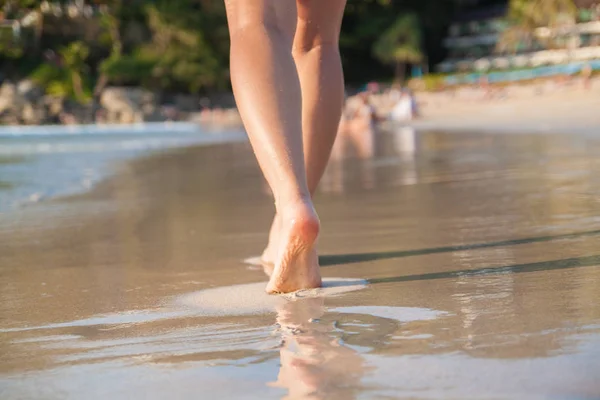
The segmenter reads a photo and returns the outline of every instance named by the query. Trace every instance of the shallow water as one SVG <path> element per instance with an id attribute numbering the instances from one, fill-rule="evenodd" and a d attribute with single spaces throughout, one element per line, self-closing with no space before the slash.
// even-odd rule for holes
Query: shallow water
<path id="1" fill-rule="evenodd" d="M 406 129 L 377 135 L 371 158 L 333 159 L 316 202 L 324 226 L 320 246 L 324 276 L 337 282 L 338 292 L 270 298 L 262 293 L 266 278 L 260 269 L 241 262 L 261 251 L 273 212 L 268 193 L 247 144 L 241 143 L 178 150 L 145 158 L 120 167 L 116 175 L 86 195 L 41 203 L 0 216 L 0 399 L 199 398 L 243 398 L 344 399 L 361 398 L 560 399 L 600 398 L 600 177 L 599 140 L 567 135 L 499 135 L 416 133 Z"/>
<path id="2" fill-rule="evenodd" d="M 196 144 L 211 143 L 244 139 L 245 135 L 232 130 L 215 132 L 211 132 L 208 128 L 189 123 L 144 123 L 131 126 L 113 125 L 36 126 L 0 126 L 0 213 L 8 212 L 12 209 L 57 196 L 84 192 L 111 173 L 111 167 L 117 162 L 121 162 L 153 152 L 173 148 L 190 146 Z"/>

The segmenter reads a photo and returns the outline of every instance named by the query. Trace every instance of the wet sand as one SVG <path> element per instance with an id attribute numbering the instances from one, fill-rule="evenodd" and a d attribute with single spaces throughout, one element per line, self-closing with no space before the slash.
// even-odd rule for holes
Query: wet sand
<path id="1" fill-rule="evenodd" d="M 261 290 L 267 279 L 261 270 L 241 262 L 262 252 L 274 207 L 246 142 L 175 150 L 122 165 L 114 177 L 100 184 L 89 194 L 29 206 L 0 218 L 0 399 L 258 398 L 323 399 L 386 398 L 600 398 L 600 140 L 589 136 L 414 133 L 410 128 L 377 135 L 371 159 L 333 159 L 316 202 L 324 226 L 320 243 L 323 276 L 339 283 L 341 278 L 368 282 L 366 286 L 327 295 L 303 295 L 264 301 Z"/>

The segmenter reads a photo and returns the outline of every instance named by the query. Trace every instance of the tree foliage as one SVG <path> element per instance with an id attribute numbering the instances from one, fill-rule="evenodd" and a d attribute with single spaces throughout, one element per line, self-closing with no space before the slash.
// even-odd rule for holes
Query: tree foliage
<path id="1" fill-rule="evenodd" d="M 550 26 L 554 26 L 562 22 L 574 20 L 577 9 L 573 0 L 509 0 L 509 8 L 508 17 L 510 21 L 531 27 Z"/>
<path id="2" fill-rule="evenodd" d="M 516 52 L 523 48 L 530 48 L 536 39 L 535 32 L 537 28 L 544 27 L 554 28 L 560 25 L 571 24 L 575 23 L 575 17 L 577 12 L 577 8 L 573 0 L 509 0 L 509 9 L 507 17 L 508 27 L 502 34 L 498 43 L 498 49 L 502 52 Z"/>
<path id="3" fill-rule="evenodd" d="M 87 89 L 85 82 L 85 76 L 87 73 L 89 68 L 86 62 L 90 52 L 89 47 L 81 41 L 75 41 L 64 47 L 60 51 L 63 66 L 71 79 L 73 91 L 76 98 L 80 101 L 87 101 L 89 97 L 89 91 Z"/>
<path id="4" fill-rule="evenodd" d="M 396 65 L 396 79 L 402 79 L 403 64 L 408 63 L 420 63 L 423 59 L 423 54 L 421 48 L 421 44 L 422 38 L 418 18 L 413 14 L 407 14 L 398 18 L 381 36 L 375 43 L 373 47 L 373 55 L 383 63 Z"/>
<path id="5" fill-rule="evenodd" d="M 32 41 L 28 38 L 15 45 L 11 31 L 0 32 L 0 70 L 4 75 L 17 79 L 32 70 L 31 65 L 55 86 L 77 97 L 86 97 L 85 93 L 93 92 L 97 95 L 107 84 L 140 85 L 164 92 L 209 92 L 227 89 L 229 84 L 229 41 L 223 0 L 85 0 L 86 5 L 93 5 L 97 13 L 87 20 L 67 17 L 66 13 L 61 17 L 40 18 L 40 26 L 31 28 Z M 461 5 L 461 0 L 440 1 L 436 0 L 354 0 L 348 2 L 340 40 L 346 77 L 349 83 L 390 76 L 389 64 L 420 61 L 425 52 L 432 63 L 438 62 L 445 56 L 441 42 L 454 11 Z M 5 0 L 0 6 L 5 18 L 19 18 L 31 11 L 40 12 L 41 0 Z M 61 66 L 48 67 L 43 74 L 39 71 L 49 48 L 63 60 Z M 50 3 L 68 4 L 65 0 Z M 60 85 L 56 84 L 61 79 L 66 80 Z"/>

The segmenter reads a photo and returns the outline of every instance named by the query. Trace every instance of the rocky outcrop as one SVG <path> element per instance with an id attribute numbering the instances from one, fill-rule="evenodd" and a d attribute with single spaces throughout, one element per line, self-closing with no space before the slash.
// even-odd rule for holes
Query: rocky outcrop
<path id="1" fill-rule="evenodd" d="M 106 111 L 106 123 L 119 123 L 123 124 L 141 122 L 151 119 L 155 119 L 157 113 L 156 98 L 155 94 L 144 89 L 138 88 L 109 87 L 104 90 L 100 97 L 100 104 Z"/>
<path id="2" fill-rule="evenodd" d="M 5 82 L 0 88 L 0 114 L 13 111 L 21 107 L 22 98 L 19 96 L 16 85 L 9 82 Z"/>
<path id="3" fill-rule="evenodd" d="M 41 104 L 43 96 L 43 91 L 32 82 L 27 80 L 16 84 L 9 82 L 4 82 L 0 88 L 0 122 L 7 124 L 38 124 L 43 123 L 46 118 L 46 113 Z"/>
<path id="4" fill-rule="evenodd" d="M 185 120 L 192 122 L 206 123 L 223 126 L 239 125 L 241 123 L 236 109 L 222 106 L 231 103 L 232 96 L 223 95 L 222 98 L 202 98 L 196 95 L 178 94 L 166 100 L 166 104 L 160 104 L 157 94 L 141 88 L 117 87 L 109 87 L 102 91 L 98 99 L 88 104 L 81 104 L 63 97 L 46 94 L 42 88 L 30 80 L 24 80 L 17 83 L 5 82 L 0 86 L 0 125 L 28 125 L 98 123 L 120 124 Z"/>

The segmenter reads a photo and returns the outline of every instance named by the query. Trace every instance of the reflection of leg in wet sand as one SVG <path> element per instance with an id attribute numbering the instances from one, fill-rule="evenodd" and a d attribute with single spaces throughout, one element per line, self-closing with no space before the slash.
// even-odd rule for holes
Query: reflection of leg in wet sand
<path id="1" fill-rule="evenodd" d="M 277 214 L 265 258 L 275 264 L 275 269 L 267 288 L 268 292 L 287 292 L 320 286 L 321 281 L 315 244 L 320 226 L 311 198 L 325 167 L 334 139 L 341 112 L 343 95 L 343 80 L 338 45 L 338 40 L 345 0 L 318 1 L 268 0 L 245 1 L 241 0 L 230 0 L 226 3 L 231 42 L 231 73 L 233 89 L 243 121 L 261 168 L 275 197 Z"/>
<path id="2" fill-rule="evenodd" d="M 400 180 L 400 184 L 407 185 L 415 184 L 418 181 L 415 156 L 416 152 L 416 133 L 413 127 L 401 127 L 394 131 L 394 143 L 396 152 L 401 158 L 403 162 L 402 164 Z"/>
<path id="3" fill-rule="evenodd" d="M 323 315 L 325 310 L 323 298 L 306 298 L 285 302 L 277 307 L 277 321 L 281 330 L 283 344 L 280 353 L 281 365 L 277 380 L 271 385 L 285 388 L 289 391 L 286 399 L 354 399 L 354 391 L 358 388 L 365 369 L 362 358 L 353 350 L 340 344 L 338 340 L 331 335 L 332 327 L 316 320 Z"/>
<path id="4" fill-rule="evenodd" d="M 371 189 L 374 185 L 374 170 L 372 161 L 375 154 L 375 134 L 373 125 L 371 121 L 359 121 L 359 123 L 355 126 L 349 132 L 353 146 L 360 163 L 360 173 L 361 187 L 365 189 Z"/>
<path id="5" fill-rule="evenodd" d="M 349 151 L 352 151 L 359 163 L 361 186 L 366 189 L 371 189 L 374 185 L 374 170 L 372 161 L 375 154 L 375 134 L 374 129 L 371 123 L 361 119 L 342 121 L 331 156 L 331 161 L 324 177 L 323 190 L 330 192 L 340 193 L 344 191 L 344 160 L 348 157 Z"/>
<path id="6" fill-rule="evenodd" d="M 344 160 L 348 143 L 348 135 L 347 131 L 348 127 L 348 122 L 342 118 L 338 130 L 335 142 L 333 147 L 330 161 L 325 171 L 321 185 L 321 190 L 327 192 L 342 193 L 344 189 L 343 185 L 344 177 Z"/>

